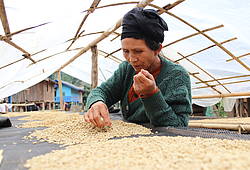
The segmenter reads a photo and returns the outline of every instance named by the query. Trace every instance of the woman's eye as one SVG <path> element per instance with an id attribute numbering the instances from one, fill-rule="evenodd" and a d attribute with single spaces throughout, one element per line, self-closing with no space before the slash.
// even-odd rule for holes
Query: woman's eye
<path id="1" fill-rule="evenodd" d="M 142 51 L 140 50 L 135 50 L 136 55 L 137 54 L 142 53 Z"/>

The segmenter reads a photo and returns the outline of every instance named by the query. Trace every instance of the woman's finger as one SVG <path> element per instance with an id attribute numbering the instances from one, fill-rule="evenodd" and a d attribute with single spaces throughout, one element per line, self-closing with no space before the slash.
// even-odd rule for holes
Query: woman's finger
<path id="1" fill-rule="evenodd" d="M 84 118 L 85 122 L 89 122 L 90 124 L 90 121 L 88 117 L 88 113 L 87 111 L 84 115 Z"/>
<path id="2" fill-rule="evenodd" d="M 95 122 L 97 127 L 103 127 L 104 125 L 104 123 L 101 119 L 100 110 L 98 109 L 99 110 L 94 110 L 93 115 L 93 119 Z"/>
<path id="3" fill-rule="evenodd" d="M 141 72 L 145 77 L 151 80 L 154 80 L 154 78 L 152 74 L 151 74 L 146 70 L 142 69 Z"/>
<path id="4" fill-rule="evenodd" d="M 111 126 L 112 125 L 111 120 L 109 116 L 109 113 L 107 108 L 103 107 L 102 107 L 100 111 L 102 112 L 100 112 L 102 119 L 103 117 L 104 126 Z"/>
<path id="5" fill-rule="evenodd" d="M 94 109 L 91 107 L 89 110 L 89 112 L 88 117 L 90 121 L 93 125 L 97 126 L 97 125 L 94 119 L 94 114 L 93 116 L 94 112 Z"/>

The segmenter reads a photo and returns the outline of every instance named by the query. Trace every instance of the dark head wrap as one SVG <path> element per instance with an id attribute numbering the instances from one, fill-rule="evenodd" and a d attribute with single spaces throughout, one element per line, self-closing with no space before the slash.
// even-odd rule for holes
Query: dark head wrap
<path id="1" fill-rule="evenodd" d="M 158 14 L 155 10 L 151 9 L 144 9 L 140 7 L 136 7 L 124 15 L 122 23 L 122 30 L 121 39 L 128 38 L 132 38 L 143 39 L 145 38 L 149 40 L 152 40 L 158 43 L 162 43 L 164 40 L 164 31 L 168 31 L 168 27 L 166 23 Z"/>

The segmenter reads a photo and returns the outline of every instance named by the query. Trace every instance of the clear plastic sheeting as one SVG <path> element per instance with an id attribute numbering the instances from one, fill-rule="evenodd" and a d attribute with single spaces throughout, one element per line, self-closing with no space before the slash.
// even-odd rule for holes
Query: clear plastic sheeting
<path id="1" fill-rule="evenodd" d="M 38 26 L 38 27 L 15 34 L 11 37 L 11 41 L 20 47 L 31 55 L 32 60 L 28 59 L 23 56 L 24 52 L 12 46 L 4 40 L 0 41 L 0 99 L 14 94 L 40 82 L 59 69 L 71 75 L 88 83 L 91 83 L 91 50 L 85 52 L 72 62 L 62 69 L 63 64 L 67 63 L 84 48 L 101 36 L 103 32 L 113 27 L 126 12 L 136 6 L 136 3 L 124 4 L 129 1 L 115 0 L 103 0 L 99 2 L 90 0 L 76 0 L 72 2 L 64 0 L 40 0 L 34 1 L 30 0 L 20 1 L 16 0 L 8 1 L 4 0 L 4 4 L 10 30 L 11 33 L 31 27 Z M 192 85 L 192 95 L 196 96 L 243 92 L 250 92 L 250 33 L 248 29 L 250 25 L 249 19 L 250 15 L 250 2 L 246 0 L 239 2 L 232 0 L 204 0 L 201 4 L 199 0 L 185 0 L 168 11 L 183 20 L 176 18 L 166 13 L 160 14 L 168 24 L 170 30 L 165 33 L 165 38 L 163 52 L 165 57 L 184 66 L 190 74 Z M 109 78 L 120 63 L 124 59 L 120 50 L 121 44 L 120 40 L 121 26 L 119 28 L 99 42 L 97 43 L 98 55 L 98 68 L 99 84 Z M 193 103 L 203 106 L 210 106 L 220 101 L 220 98 L 212 98 L 210 99 L 194 99 Z M 155 0 L 147 8 L 163 7 L 176 1 L 167 1 Z M 72 40 L 76 34 L 78 28 L 84 17 L 86 19 L 79 33 L 81 33 L 78 39 L 72 45 Z M 1 38 L 5 36 L 4 28 L 0 25 L 0 32 Z M 90 8 L 93 2 L 98 3 L 97 8 Z M 221 43 L 221 47 L 215 45 L 215 42 Z M 109 7 L 103 7 L 111 4 L 117 4 Z M 203 35 L 197 31 L 203 31 Z M 120 3 L 124 3 L 121 5 L 116 5 Z"/>
<path id="2" fill-rule="evenodd" d="M 227 98 L 223 99 L 223 101 L 224 111 L 229 112 L 231 112 L 233 109 L 236 102 L 236 99 L 228 98 Z"/>

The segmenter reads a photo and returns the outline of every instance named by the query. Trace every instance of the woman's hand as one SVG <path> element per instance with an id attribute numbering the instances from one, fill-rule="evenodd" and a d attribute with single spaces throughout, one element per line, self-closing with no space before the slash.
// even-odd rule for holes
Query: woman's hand
<path id="1" fill-rule="evenodd" d="M 111 127 L 110 126 L 112 125 L 111 122 L 109 115 L 108 109 L 106 104 L 101 101 L 97 101 L 99 102 L 94 103 L 88 111 L 84 114 L 84 118 L 86 122 L 89 122 L 96 126 L 100 128 L 107 126 Z"/>
<path id="2" fill-rule="evenodd" d="M 133 87 L 135 92 L 141 96 L 145 96 L 150 95 L 153 93 L 158 91 L 158 87 L 156 85 L 155 80 L 152 74 L 151 74 L 146 70 L 142 69 L 139 73 L 134 76 L 134 80 Z"/>

